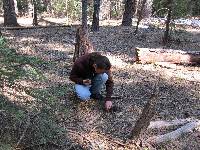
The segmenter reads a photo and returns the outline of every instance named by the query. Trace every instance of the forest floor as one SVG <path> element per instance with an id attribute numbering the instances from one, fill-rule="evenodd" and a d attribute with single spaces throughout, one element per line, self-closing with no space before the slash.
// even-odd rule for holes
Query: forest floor
<path id="1" fill-rule="evenodd" d="M 136 64 L 133 62 L 134 58 L 134 47 L 153 48 L 164 48 L 161 43 L 161 39 L 163 32 L 161 29 L 140 29 L 138 35 L 134 35 L 134 27 L 119 27 L 105 26 L 100 28 L 100 32 L 90 33 L 90 38 L 97 51 L 101 51 L 109 57 L 113 66 L 112 70 L 115 85 L 114 88 L 114 95 L 117 99 L 113 99 L 114 104 L 121 107 L 120 111 L 108 113 L 104 111 L 102 104 L 97 101 L 92 100 L 87 102 L 81 103 L 76 100 L 73 93 L 73 84 L 68 78 L 72 65 L 72 60 L 74 49 L 74 41 L 76 29 L 73 27 L 63 27 L 38 29 L 18 30 L 6 30 L 2 31 L 8 42 L 8 46 L 15 49 L 18 54 L 31 56 L 39 58 L 48 63 L 38 64 L 38 70 L 45 76 L 45 80 L 33 80 L 24 79 L 17 80 L 17 83 L 24 87 L 29 88 L 46 91 L 42 96 L 48 98 L 50 95 L 56 98 L 56 101 L 64 106 L 67 112 L 64 116 L 61 112 L 58 116 L 58 125 L 67 130 L 65 145 L 64 149 L 111 149 L 115 150 L 132 149 L 140 149 L 135 145 L 128 145 L 124 146 L 124 142 L 128 137 L 146 102 L 147 102 L 155 84 L 159 85 L 159 94 L 156 114 L 152 120 L 169 120 L 187 118 L 187 117 L 200 119 L 200 67 L 196 66 L 183 66 L 163 67 L 157 64 Z M 171 49 L 182 50 L 200 51 L 200 32 L 188 32 L 180 30 L 173 32 L 173 39 L 167 47 Z M 200 150 L 200 128 L 192 132 L 184 135 L 180 138 L 176 140 L 155 146 L 155 149 L 164 149 L 169 150 L 173 149 L 196 150 Z M 13 89 L 8 87 L 4 87 L 3 94 L 11 101 L 26 108 L 26 104 L 34 102 L 33 98 L 25 92 L 18 89 Z M 145 135 L 141 135 L 144 139 L 149 136 L 166 133 L 166 129 L 152 131 L 147 131 Z M 21 95 L 21 98 L 17 98 L 8 92 Z M 170 130 L 177 129 L 177 126 Z M 32 149 L 39 149 L 37 146 Z M 22 103 L 21 99 L 25 100 Z"/>

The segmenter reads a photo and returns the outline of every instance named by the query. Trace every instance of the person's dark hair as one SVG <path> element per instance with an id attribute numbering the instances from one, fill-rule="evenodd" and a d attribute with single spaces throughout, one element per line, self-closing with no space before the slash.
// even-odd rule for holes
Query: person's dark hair
<path id="1" fill-rule="evenodd" d="M 102 69 L 109 70 L 111 68 L 111 64 L 109 60 L 106 56 L 102 56 L 101 54 L 96 52 L 97 53 L 92 53 L 91 56 L 91 64 L 96 64 L 97 66 L 97 68 Z"/>

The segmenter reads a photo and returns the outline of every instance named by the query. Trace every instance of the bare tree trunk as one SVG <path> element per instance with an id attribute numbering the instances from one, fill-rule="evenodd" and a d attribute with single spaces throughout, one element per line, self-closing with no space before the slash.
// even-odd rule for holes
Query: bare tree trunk
<path id="1" fill-rule="evenodd" d="M 100 7 L 100 12 L 99 16 L 100 20 L 110 19 L 110 7 L 111 3 L 110 0 L 101 0 L 100 4 L 101 2 Z"/>
<path id="2" fill-rule="evenodd" d="M 122 26 L 132 26 L 132 21 L 133 15 L 135 11 L 134 7 L 135 3 L 135 0 L 126 0 L 125 6 L 125 10 L 123 16 L 122 22 Z"/>
<path id="3" fill-rule="evenodd" d="M 88 33 L 87 20 L 87 4 L 88 6 L 87 0 L 82 0 L 82 24 L 81 28 L 78 28 L 77 30 L 76 37 L 75 52 L 74 51 L 73 61 L 74 61 L 81 56 L 87 54 L 85 53 L 89 53 L 93 51 L 93 47 L 88 37 Z"/>
<path id="4" fill-rule="evenodd" d="M 157 95 L 153 94 L 152 94 L 149 100 L 143 109 L 142 113 L 140 117 L 137 121 L 131 133 L 130 139 L 135 140 L 137 141 L 141 133 L 142 132 L 147 129 L 150 124 L 150 122 L 155 113 L 155 109 L 157 100 Z"/>
<path id="5" fill-rule="evenodd" d="M 17 4 L 17 0 L 14 0 L 14 4 L 15 10 L 16 15 L 18 15 L 18 9 Z"/>
<path id="6" fill-rule="evenodd" d="M 69 19 L 68 6 L 68 0 L 66 0 L 66 9 L 65 7 L 66 11 L 67 15 L 66 13 L 67 20 L 67 25 L 69 25 Z"/>
<path id="7" fill-rule="evenodd" d="M 147 0 L 147 1 L 144 7 L 144 13 L 143 18 L 147 18 L 151 17 L 152 13 L 152 10 L 153 0 Z"/>
<path id="8" fill-rule="evenodd" d="M 135 34 L 137 34 L 140 21 L 143 19 L 143 12 L 145 5 L 147 1 L 148 0 L 141 0 L 139 5 L 140 9 L 138 11 L 138 19 L 136 27 Z"/>
<path id="9" fill-rule="evenodd" d="M 38 25 L 37 12 L 37 0 L 33 0 L 33 26 L 37 26 Z"/>
<path id="10" fill-rule="evenodd" d="M 163 44 L 166 45 L 168 43 L 169 39 L 169 35 L 170 25 L 172 14 L 172 4 L 173 0 L 168 0 L 167 3 L 168 9 L 168 13 L 166 23 L 166 28 L 163 39 Z"/>
<path id="11" fill-rule="evenodd" d="M 94 9 L 93 16 L 92 27 L 92 31 L 99 31 L 99 20 L 100 6 L 100 0 L 94 0 Z"/>
<path id="12" fill-rule="evenodd" d="M 15 10 L 14 1 L 12 0 L 3 0 L 4 17 L 4 26 L 19 26 L 19 23 L 18 25 L 17 20 Z"/>
<path id="13" fill-rule="evenodd" d="M 87 9 L 88 1 L 86 0 L 82 0 L 82 30 L 84 34 L 87 34 L 88 27 L 87 26 Z"/>

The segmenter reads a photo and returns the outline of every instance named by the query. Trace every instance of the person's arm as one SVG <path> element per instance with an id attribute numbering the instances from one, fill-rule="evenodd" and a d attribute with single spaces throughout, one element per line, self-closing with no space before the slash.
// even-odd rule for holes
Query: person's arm
<path id="1" fill-rule="evenodd" d="M 114 83 L 112 77 L 110 69 L 107 73 L 108 75 L 108 79 L 106 83 L 106 101 L 112 101 L 111 98 L 111 97 L 113 93 L 113 89 Z"/>
<path id="2" fill-rule="evenodd" d="M 83 78 L 80 77 L 80 72 L 81 68 L 76 64 L 74 64 L 74 66 L 72 68 L 69 79 L 77 84 L 79 84 L 83 85 Z"/>

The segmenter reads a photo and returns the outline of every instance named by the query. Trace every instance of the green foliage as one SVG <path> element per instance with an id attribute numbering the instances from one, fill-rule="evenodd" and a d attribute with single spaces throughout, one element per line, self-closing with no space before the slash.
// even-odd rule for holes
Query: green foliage
<path id="1" fill-rule="evenodd" d="M 29 4 L 28 0 L 17 0 L 17 5 L 18 11 L 23 12 L 29 11 L 28 10 L 28 2 Z"/>
<path id="2" fill-rule="evenodd" d="M 189 2 L 188 4 L 188 0 L 175 0 L 173 6 L 174 7 L 172 12 L 174 17 L 178 18 L 182 17 L 187 16 L 188 12 L 187 13 L 187 9 Z"/>
<path id="3" fill-rule="evenodd" d="M 12 146 L 10 144 L 6 144 L 0 143 L 0 150 L 12 150 Z"/>
<path id="4" fill-rule="evenodd" d="M 9 81 L 10 83 L 17 79 L 26 78 L 28 78 L 34 80 L 39 80 L 43 79 L 44 80 L 45 78 L 41 73 L 38 68 L 39 64 L 45 64 L 46 62 L 36 57 L 28 56 L 24 55 L 20 55 L 13 49 L 7 48 L 6 45 L 6 41 L 2 36 L 0 39 L 0 78 L 1 80 L 5 79 Z"/>
<path id="5" fill-rule="evenodd" d="M 64 105 L 61 104 L 57 99 L 64 96 L 67 90 L 67 86 L 59 86 L 57 87 L 52 87 L 41 89 L 28 88 L 24 88 L 25 93 L 32 97 L 33 101 L 28 103 L 25 105 L 20 104 L 16 104 L 12 102 L 0 92 L 0 109 L 3 113 L 0 112 L 0 142 L 4 143 L 2 144 L 4 149 L 8 149 L 15 146 L 23 132 L 28 122 L 28 118 L 30 119 L 30 123 L 28 126 L 25 136 L 19 145 L 24 146 L 39 144 L 44 144 L 50 142 L 62 145 L 64 141 L 65 130 L 58 124 L 58 114 L 62 114 L 62 116 L 67 116 L 67 111 Z M 6 39 L 2 37 L 0 39 L 0 81 L 5 81 L 9 83 L 12 87 L 17 79 L 23 79 L 41 82 L 46 80 L 39 68 L 41 64 L 45 64 L 47 66 L 51 68 L 52 64 L 44 61 L 36 57 L 18 54 L 14 49 L 11 49 L 6 46 Z M 3 82 L 0 82 L 1 87 Z"/>
<path id="6" fill-rule="evenodd" d="M 65 10 L 66 6 L 65 1 L 61 0 L 55 0 L 52 2 L 54 10 L 58 13 L 63 12 Z"/>
<path id="7" fill-rule="evenodd" d="M 190 15 L 200 15 L 200 1 L 198 0 L 191 1 L 185 0 L 174 0 L 172 5 L 173 7 L 173 17 L 176 18 L 184 17 Z M 167 11 L 165 10 L 167 9 L 163 9 L 161 8 L 167 8 L 167 0 L 154 0 L 153 3 L 153 4 L 155 11 L 157 11 L 160 10 L 158 13 L 156 14 L 160 17 L 162 17 L 166 16 Z M 160 8 L 161 9 L 162 9 L 161 11 Z"/>

